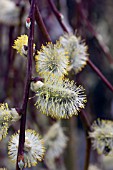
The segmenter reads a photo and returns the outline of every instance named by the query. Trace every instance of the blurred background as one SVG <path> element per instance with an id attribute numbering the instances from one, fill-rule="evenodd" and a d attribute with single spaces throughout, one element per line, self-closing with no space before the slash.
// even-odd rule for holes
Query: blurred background
<path id="1" fill-rule="evenodd" d="M 77 30 L 77 34 L 81 36 L 86 42 L 90 59 L 101 71 L 112 84 L 113 84 L 113 21 L 113 0 L 53 0 L 54 3 L 59 11 L 64 17 L 63 21 L 70 32 Z M 18 1 L 14 0 L 0 0 L 0 103 L 7 102 L 10 107 L 18 107 L 21 105 L 23 94 L 23 90 L 26 72 L 26 58 L 20 56 L 12 47 L 15 39 L 22 34 L 28 34 L 28 30 L 25 25 L 26 19 L 28 17 L 30 5 L 27 0 L 22 0 L 18 7 Z M 88 102 L 85 111 L 91 122 L 99 117 L 106 119 L 113 119 L 113 95 L 111 92 L 102 81 L 90 67 L 87 65 L 81 72 L 76 75 L 73 72 L 70 77 L 83 85 L 86 90 L 87 98 Z M 54 161 L 55 165 L 54 169 L 51 169 L 52 167 L 47 168 L 44 163 L 40 163 L 35 167 L 30 169 L 46 170 L 83 170 L 85 155 L 85 136 L 80 117 L 73 116 L 71 119 L 62 121 L 61 123 L 65 133 L 68 138 L 67 146 L 61 155 Z M 39 113 L 34 107 L 35 99 L 29 100 L 26 128 L 31 128 L 40 132 L 44 136 L 55 121 L 48 117 Z M 41 15 L 53 42 L 55 42 L 63 32 L 49 5 L 47 0 L 42 0 L 38 2 Z M 9 170 L 15 169 L 15 165 L 10 162 L 7 152 L 7 143 L 11 135 L 19 129 L 19 122 L 10 127 L 8 136 L 0 144 L 0 167 L 5 167 Z M 113 170 L 113 158 L 109 158 L 98 156 L 96 152 L 92 151 L 90 162 L 90 164 L 96 164 L 101 170 Z M 35 24 L 35 41 L 37 49 L 40 49 L 41 44 L 45 44 L 46 42 L 37 24 Z M 36 75 L 35 70 L 35 65 L 34 63 L 33 75 Z M 32 97 L 34 93 L 30 92 L 30 96 Z"/>

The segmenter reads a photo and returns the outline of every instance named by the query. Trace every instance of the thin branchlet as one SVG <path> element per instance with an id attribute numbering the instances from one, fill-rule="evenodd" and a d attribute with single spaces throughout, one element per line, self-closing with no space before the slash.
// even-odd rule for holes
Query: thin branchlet
<path id="1" fill-rule="evenodd" d="M 22 106 L 22 116 L 20 124 L 20 129 L 19 142 L 18 151 L 17 160 L 17 164 L 16 169 L 18 170 L 20 169 L 18 165 L 20 164 L 18 164 L 21 160 L 24 161 L 24 154 L 23 156 L 25 137 L 25 133 L 26 117 L 27 106 L 29 95 L 30 83 L 31 79 L 32 67 L 33 49 L 34 32 L 34 18 L 35 4 L 35 0 L 32 0 L 30 11 L 31 23 L 29 35 L 28 40 L 28 57 L 27 68 L 26 79 L 24 91 Z"/>

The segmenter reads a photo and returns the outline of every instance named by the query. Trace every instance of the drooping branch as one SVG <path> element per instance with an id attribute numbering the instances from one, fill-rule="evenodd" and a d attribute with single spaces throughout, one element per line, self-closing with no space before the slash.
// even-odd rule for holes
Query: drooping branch
<path id="1" fill-rule="evenodd" d="M 94 65 L 90 59 L 89 58 L 87 64 L 88 62 L 88 64 L 95 72 L 107 86 L 113 93 L 113 86 L 111 84 L 105 77 L 98 68 Z M 60 20 L 60 14 L 57 9 L 51 0 L 48 0 L 49 5 L 50 3 L 51 8 L 59 22 L 60 26 L 61 24 L 62 29 L 68 33 L 68 31 L 65 25 L 63 25 L 65 24 L 60 22 L 61 18 Z M 57 14 L 59 13 L 59 15 Z"/>

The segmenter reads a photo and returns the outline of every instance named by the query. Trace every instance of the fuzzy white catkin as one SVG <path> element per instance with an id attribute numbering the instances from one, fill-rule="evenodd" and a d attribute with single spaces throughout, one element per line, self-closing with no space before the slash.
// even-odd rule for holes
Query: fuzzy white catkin
<path id="1" fill-rule="evenodd" d="M 65 34 L 59 38 L 59 40 L 62 45 L 64 49 L 68 54 L 70 62 L 69 65 L 68 70 L 70 71 L 71 69 L 75 70 L 75 73 L 77 73 L 81 71 L 87 63 L 88 57 L 87 51 L 87 47 L 84 41 L 81 40 L 81 37 L 77 37 L 77 35 L 72 33 L 68 34 Z"/>
<path id="2" fill-rule="evenodd" d="M 39 134 L 37 134 L 34 130 L 28 129 L 25 131 L 25 135 L 24 152 L 24 167 L 27 167 L 36 166 L 39 161 L 42 161 L 45 151 L 45 148 L 43 144 L 43 140 L 40 138 Z M 8 154 L 10 159 L 14 162 L 16 162 L 18 149 L 19 137 L 19 132 L 11 136 L 10 141 L 9 139 L 8 150 L 9 151 Z M 22 166 L 23 166 L 23 162 L 19 162 L 19 165 Z"/>
<path id="3" fill-rule="evenodd" d="M 99 154 L 103 154 L 107 156 L 108 155 L 112 155 L 113 153 L 113 130 L 112 132 L 113 126 L 113 122 L 109 120 L 102 120 L 98 119 L 96 122 L 95 120 L 91 127 L 91 132 L 89 132 L 89 137 L 91 138 L 92 146 L 95 150 L 96 149 Z"/>
<path id="4" fill-rule="evenodd" d="M 84 92 L 85 91 L 83 87 L 81 85 L 77 86 L 73 81 L 69 81 L 68 79 L 58 79 L 56 77 L 49 79 L 45 80 L 44 85 L 38 88 L 36 92 L 37 100 L 35 106 L 40 109 L 41 113 L 42 113 L 55 118 L 58 119 L 64 118 L 66 119 L 72 116 L 73 115 L 78 115 L 79 110 L 85 107 L 86 100 L 86 96 Z"/>

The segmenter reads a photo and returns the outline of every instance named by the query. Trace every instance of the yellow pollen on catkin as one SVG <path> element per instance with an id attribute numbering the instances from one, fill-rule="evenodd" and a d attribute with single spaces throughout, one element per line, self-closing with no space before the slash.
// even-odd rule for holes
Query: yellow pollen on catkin
<path id="1" fill-rule="evenodd" d="M 28 46 L 28 36 L 26 35 L 21 35 L 21 36 L 17 38 L 14 42 L 14 45 L 12 47 L 17 50 L 17 54 L 18 53 L 22 56 L 24 56 L 23 52 L 23 48 L 24 44 L 26 46 Z"/>

